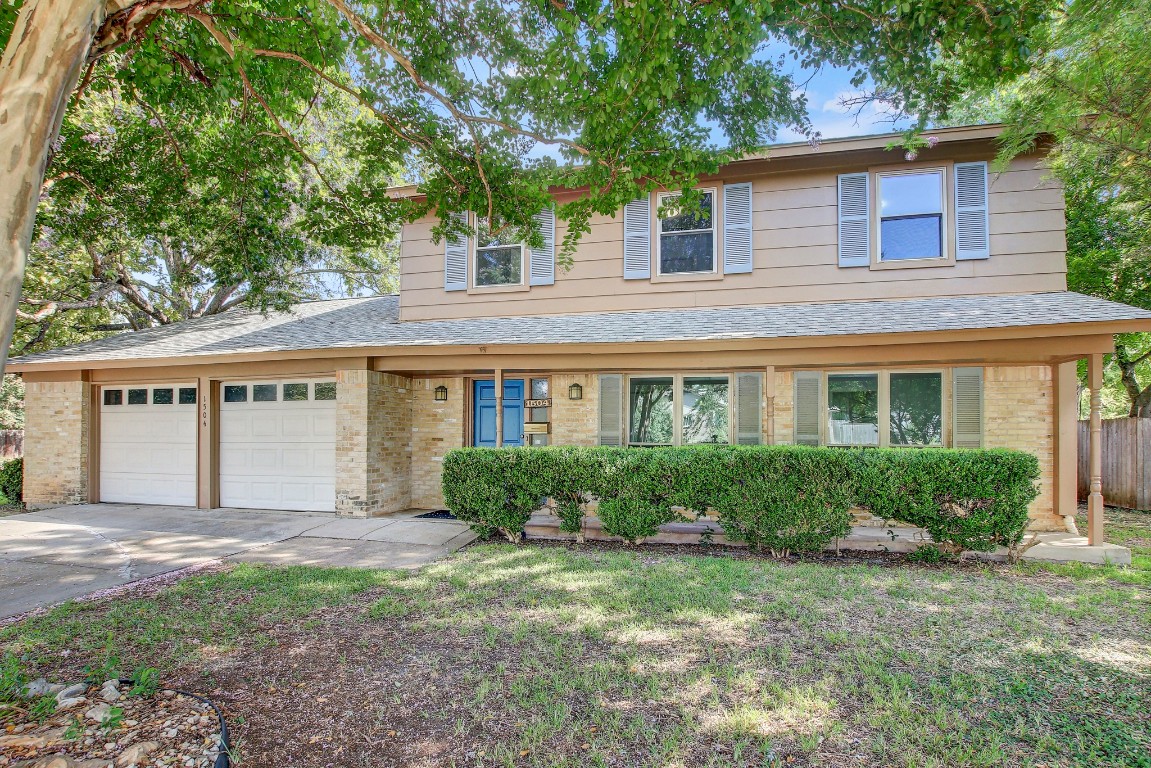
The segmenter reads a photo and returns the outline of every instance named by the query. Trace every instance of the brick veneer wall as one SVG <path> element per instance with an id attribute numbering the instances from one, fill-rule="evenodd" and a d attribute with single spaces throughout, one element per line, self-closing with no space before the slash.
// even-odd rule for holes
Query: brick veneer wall
<path id="1" fill-rule="evenodd" d="M 1037 456 L 1041 467 L 1040 494 L 1030 507 L 1031 527 L 1036 530 L 1065 530 L 1065 520 L 1055 512 L 1054 455 L 1056 420 L 1052 368 L 1048 366 L 1010 366 L 984 368 L 984 446 L 990 448 L 1011 448 L 1026 451 Z"/>
<path id="2" fill-rule="evenodd" d="M 465 427 L 465 397 L 464 380 L 460 377 L 412 379 L 412 424 L 411 503 L 414 508 L 436 509 L 444 506 L 441 485 L 441 472 L 443 456 L 450 449 L 463 446 Z M 434 388 L 442 384 L 448 388 L 448 401 L 439 403 L 434 400 Z"/>
<path id="3" fill-rule="evenodd" d="M 412 423 L 411 381 L 405 377 L 365 370 L 337 371 L 336 512 L 341 515 L 366 516 L 401 511 L 411 507 Z"/>
<path id="4" fill-rule="evenodd" d="M 551 389 L 553 404 L 550 416 L 552 422 L 550 445 L 593 446 L 598 445 L 598 374 L 558 374 L 551 377 Z M 574 383 L 580 384 L 584 390 L 582 400 L 569 400 L 568 395 L 569 388 Z"/>
<path id="5" fill-rule="evenodd" d="M 1048 366 L 1001 366 L 984 368 L 984 446 L 988 448 L 1013 448 L 1037 455 L 1041 470 L 1040 493 L 1029 509 L 1032 530 L 1066 530 L 1067 523 L 1055 511 L 1054 464 L 1055 407 L 1052 368 Z M 793 378 L 790 372 L 776 372 L 777 389 L 775 407 L 775 444 L 790 444 L 793 440 Z M 945 394 L 950 400 L 950 372 L 945 377 Z M 950 419 L 950 405 L 945 412 Z M 867 522 L 862 516 L 858 522 Z"/>
<path id="6" fill-rule="evenodd" d="M 88 488 L 90 385 L 84 381 L 67 382 L 30 382 L 26 385 L 25 410 L 24 499 L 30 507 L 83 503 L 88 502 Z"/>

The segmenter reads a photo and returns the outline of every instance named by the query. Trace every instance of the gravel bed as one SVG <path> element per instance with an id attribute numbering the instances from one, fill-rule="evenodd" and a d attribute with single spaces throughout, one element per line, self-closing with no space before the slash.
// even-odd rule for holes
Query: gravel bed
<path id="1" fill-rule="evenodd" d="M 168 768 L 207 768 L 214 765 L 220 744 L 219 720 L 210 704 L 166 689 L 151 695 L 131 695 L 131 685 L 108 679 L 102 686 L 49 683 L 41 678 L 28 685 L 21 703 L 0 711 L 0 768 L 123 768 L 153 766 Z"/>

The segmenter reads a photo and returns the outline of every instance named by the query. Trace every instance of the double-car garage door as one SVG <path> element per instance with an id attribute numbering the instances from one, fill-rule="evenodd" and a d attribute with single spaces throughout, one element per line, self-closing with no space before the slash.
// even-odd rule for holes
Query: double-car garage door
<path id="1" fill-rule="evenodd" d="M 219 424 L 219 503 L 224 507 L 314 511 L 335 511 L 335 381 L 305 380 L 227 382 L 221 385 Z M 198 395 L 194 384 L 166 384 L 143 387 L 103 387 L 100 428 L 100 496 L 102 501 L 195 506 L 196 502 Z"/>

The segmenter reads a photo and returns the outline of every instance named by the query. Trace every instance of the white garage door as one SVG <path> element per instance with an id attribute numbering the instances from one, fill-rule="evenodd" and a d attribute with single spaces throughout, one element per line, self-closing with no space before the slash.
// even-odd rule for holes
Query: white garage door
<path id="1" fill-rule="evenodd" d="M 336 419 L 335 382 L 331 380 L 223 383 L 220 410 L 220 505 L 226 507 L 311 511 L 335 511 L 335 423 Z"/>
<path id="2" fill-rule="evenodd" d="M 195 384 L 153 384 L 145 386 L 110 386 L 101 388 L 100 435 L 100 500 L 108 502 L 196 506 L 197 438 L 197 392 Z"/>

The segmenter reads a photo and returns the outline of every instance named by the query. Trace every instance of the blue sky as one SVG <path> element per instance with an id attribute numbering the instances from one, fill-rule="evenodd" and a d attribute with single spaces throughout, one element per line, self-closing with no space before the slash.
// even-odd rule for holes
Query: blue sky
<path id="1" fill-rule="evenodd" d="M 756 58 L 776 60 L 784 56 L 784 68 L 807 98 L 809 114 L 816 130 L 826 139 L 869 134 L 886 133 L 906 129 L 908 122 L 892 123 L 878 106 L 869 105 L 856 116 L 856 108 L 845 108 L 841 102 L 843 98 L 859 94 L 862 89 L 851 85 L 852 69 L 826 66 L 814 70 L 801 68 L 791 55 L 789 46 L 778 42 L 766 47 Z M 790 129 L 783 129 L 777 139 L 777 144 L 805 140 L 804 136 Z M 872 86 L 869 81 L 863 88 Z"/>

